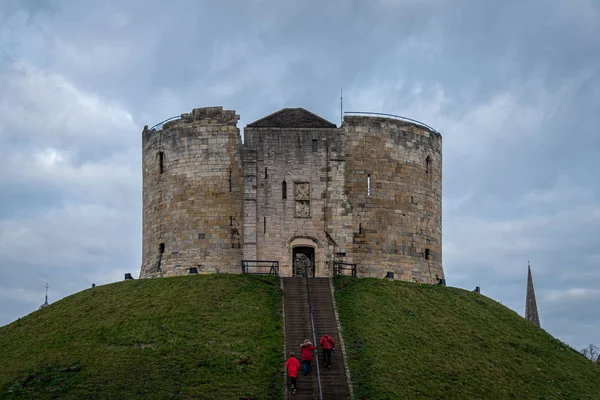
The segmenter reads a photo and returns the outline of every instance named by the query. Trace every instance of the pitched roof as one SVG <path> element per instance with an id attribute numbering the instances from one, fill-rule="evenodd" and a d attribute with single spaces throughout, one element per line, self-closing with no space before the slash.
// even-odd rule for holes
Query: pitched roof
<path id="1" fill-rule="evenodd" d="M 260 128 L 264 127 L 287 128 L 336 128 L 336 125 L 303 108 L 285 108 L 281 110 L 260 119 L 246 126 Z"/>

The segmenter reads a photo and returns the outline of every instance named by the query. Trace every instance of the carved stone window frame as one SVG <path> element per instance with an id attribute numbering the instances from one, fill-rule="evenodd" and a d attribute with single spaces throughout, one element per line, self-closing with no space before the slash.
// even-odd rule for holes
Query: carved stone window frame
<path id="1" fill-rule="evenodd" d="M 310 196 L 311 194 L 310 182 L 302 181 L 294 181 L 294 218 L 311 218 Z"/>

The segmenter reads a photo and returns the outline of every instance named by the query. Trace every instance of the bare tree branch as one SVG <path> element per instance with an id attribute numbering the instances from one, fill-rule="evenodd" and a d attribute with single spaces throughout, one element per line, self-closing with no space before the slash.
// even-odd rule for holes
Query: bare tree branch
<path id="1" fill-rule="evenodd" d="M 600 360 L 600 347 L 596 345 L 592 344 L 590 344 L 590 345 L 584 348 L 580 351 L 584 356 L 592 361 L 596 361 Z"/>

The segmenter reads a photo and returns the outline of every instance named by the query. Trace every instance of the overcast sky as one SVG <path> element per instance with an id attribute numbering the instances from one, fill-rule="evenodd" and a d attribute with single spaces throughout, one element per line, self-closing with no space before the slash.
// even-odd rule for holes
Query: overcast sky
<path id="1" fill-rule="evenodd" d="M 418 119 L 436 128 L 443 134 L 443 263 L 449 285 L 471 290 L 479 285 L 483 293 L 524 315 L 527 261 L 531 261 L 541 324 L 550 333 L 578 349 L 590 343 L 600 344 L 600 179 L 596 178 L 600 169 L 600 2 L 593 0 L 471 1 L 451 0 L 338 0 L 138 1 L 0 0 L 0 309 L 0 326 L 36 309 L 44 300 L 44 283 L 50 283 L 50 303 L 91 286 L 122 280 L 127 271 L 138 277 L 141 260 L 141 128 L 198 107 L 221 105 L 240 114 L 239 128 L 284 107 L 304 107 L 339 125 L 340 86 L 344 86 L 344 110 L 392 113 Z"/>

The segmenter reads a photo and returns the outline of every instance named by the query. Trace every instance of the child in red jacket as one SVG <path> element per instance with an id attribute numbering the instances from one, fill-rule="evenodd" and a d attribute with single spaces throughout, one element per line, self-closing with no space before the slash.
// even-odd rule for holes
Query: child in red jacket
<path id="1" fill-rule="evenodd" d="M 301 346 L 302 350 L 302 361 L 304 373 L 305 376 L 309 374 L 311 370 L 311 363 L 313 359 L 313 353 L 317 348 L 306 338 Z"/>
<path id="2" fill-rule="evenodd" d="M 289 376 L 291 380 L 292 395 L 296 395 L 296 386 L 297 372 L 300 367 L 299 361 L 295 357 L 295 353 L 290 351 L 289 357 L 285 364 Z"/>

